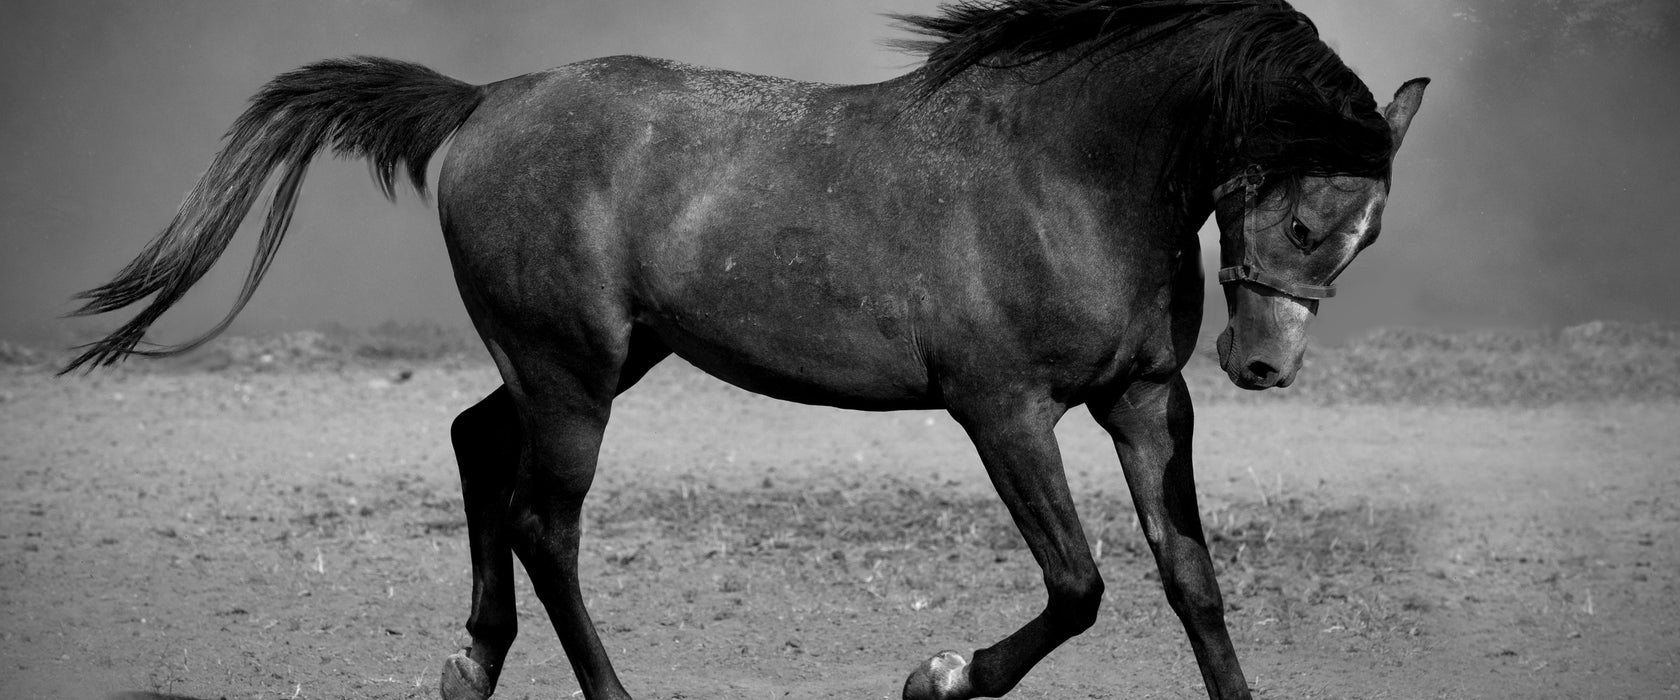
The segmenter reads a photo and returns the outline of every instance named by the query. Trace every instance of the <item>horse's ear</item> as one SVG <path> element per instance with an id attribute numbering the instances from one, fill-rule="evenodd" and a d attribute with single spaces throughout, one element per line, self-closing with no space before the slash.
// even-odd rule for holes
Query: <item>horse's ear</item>
<path id="1" fill-rule="evenodd" d="M 1430 83 L 1430 78 L 1415 78 L 1404 83 L 1396 92 L 1392 102 L 1383 109 L 1383 116 L 1390 125 L 1392 132 L 1393 150 L 1398 149 L 1420 104 L 1425 88 Z"/>

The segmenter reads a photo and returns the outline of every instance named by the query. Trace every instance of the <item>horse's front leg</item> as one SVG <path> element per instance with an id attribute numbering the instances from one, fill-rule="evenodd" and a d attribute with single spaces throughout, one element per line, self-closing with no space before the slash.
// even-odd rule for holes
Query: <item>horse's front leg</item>
<path id="1" fill-rule="evenodd" d="M 953 403 L 952 414 L 961 423 L 976 446 L 990 478 L 1042 570 L 1048 594 L 1048 605 L 1039 615 L 1010 636 L 988 648 L 976 651 L 970 664 L 953 652 L 942 652 L 913 671 L 902 692 L 905 700 L 948 700 L 1001 696 L 1015 686 L 1037 662 L 1060 644 L 1090 627 L 1095 622 L 1103 588 L 1069 492 L 1053 430 L 1064 409 L 1042 397 L 1011 396 Z"/>
<path id="2" fill-rule="evenodd" d="M 1177 374 L 1163 383 L 1140 382 L 1107 401 L 1091 403 L 1092 413 L 1114 439 L 1144 534 L 1154 554 L 1168 601 L 1187 631 L 1210 697 L 1219 700 L 1251 698 L 1249 688 L 1240 668 L 1224 619 L 1222 600 L 1200 522 L 1191 459 L 1193 411 L 1183 376 Z"/>

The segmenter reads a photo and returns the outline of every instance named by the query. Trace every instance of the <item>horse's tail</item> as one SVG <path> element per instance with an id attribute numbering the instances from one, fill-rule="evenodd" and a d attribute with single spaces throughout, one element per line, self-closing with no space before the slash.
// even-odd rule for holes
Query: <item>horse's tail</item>
<path id="1" fill-rule="evenodd" d="M 78 348 L 83 351 L 60 372 L 111 364 L 129 355 L 168 356 L 193 350 L 226 329 L 251 297 L 270 265 L 285 234 L 307 166 L 321 148 L 330 144 L 340 156 L 368 158 L 377 182 L 388 198 L 394 199 L 399 164 L 404 164 L 415 189 L 424 196 L 427 163 L 432 155 L 466 120 L 483 100 L 483 89 L 411 63 L 372 57 L 325 60 L 278 76 L 262 88 L 226 135 L 225 145 L 183 202 L 169 225 L 110 282 L 75 296 L 87 302 L 72 315 L 98 314 L 122 308 L 156 295 L 140 313 L 106 337 Z M 223 252 L 274 171 L 281 172 L 243 289 L 228 314 L 206 333 L 185 343 L 138 348 L 148 327 L 206 273 Z"/>

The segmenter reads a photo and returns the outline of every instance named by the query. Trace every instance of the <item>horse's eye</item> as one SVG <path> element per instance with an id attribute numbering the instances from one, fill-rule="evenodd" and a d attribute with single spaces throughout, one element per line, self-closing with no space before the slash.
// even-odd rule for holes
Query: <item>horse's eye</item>
<path id="1" fill-rule="evenodd" d="M 1295 219 L 1292 225 L 1291 236 L 1296 244 L 1304 248 L 1310 246 L 1312 241 L 1312 233 L 1311 229 L 1298 219 Z"/>

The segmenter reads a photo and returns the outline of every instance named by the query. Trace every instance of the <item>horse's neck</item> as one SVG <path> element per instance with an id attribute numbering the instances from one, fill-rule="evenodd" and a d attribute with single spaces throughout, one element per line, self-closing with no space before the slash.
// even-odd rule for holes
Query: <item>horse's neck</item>
<path id="1" fill-rule="evenodd" d="M 1125 197 L 1134 210 L 1157 209 L 1167 236 L 1192 235 L 1213 211 L 1206 165 L 1214 154 L 1190 153 L 1172 162 L 1176 141 L 1189 135 L 1179 122 L 1184 104 L 1192 97 L 1181 81 L 1190 66 L 1178 65 L 1190 53 L 1165 44 L 1156 48 L 1094 64 L 1083 58 L 1049 59 L 1027 67 L 1010 70 L 976 69 L 969 89 L 988 90 L 999 111 L 1022 126 L 1016 132 L 1025 142 L 1022 151 L 1040 154 L 1082 180 L 1103 183 Z"/>

